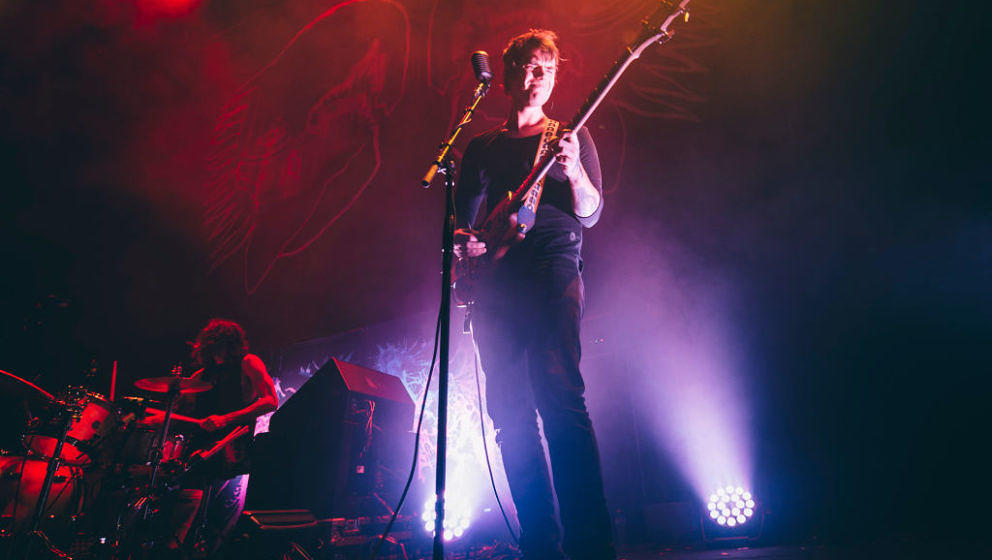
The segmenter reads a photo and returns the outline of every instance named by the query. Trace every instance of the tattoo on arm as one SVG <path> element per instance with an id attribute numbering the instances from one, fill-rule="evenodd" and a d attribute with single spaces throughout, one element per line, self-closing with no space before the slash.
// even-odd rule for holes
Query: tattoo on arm
<path id="1" fill-rule="evenodd" d="M 601 199 L 601 195 L 592 183 L 584 169 L 582 168 L 580 177 L 573 185 L 573 198 L 574 210 L 577 217 L 582 218 L 588 217 L 594 214 L 598 209 Z"/>

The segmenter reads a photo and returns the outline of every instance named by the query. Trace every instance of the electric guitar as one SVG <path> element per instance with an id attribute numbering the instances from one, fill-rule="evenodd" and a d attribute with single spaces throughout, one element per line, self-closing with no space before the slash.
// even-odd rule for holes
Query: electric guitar
<path id="1" fill-rule="evenodd" d="M 470 306 L 474 303 L 476 288 L 480 279 L 492 265 L 496 261 L 503 257 L 511 246 L 520 241 L 533 226 L 543 189 L 543 179 L 554 163 L 558 151 L 556 138 L 546 154 L 538 162 L 520 186 L 491 211 L 479 229 L 474 233 L 479 240 L 486 243 L 487 252 L 479 257 L 461 257 L 456 260 L 454 270 L 454 291 L 456 303 L 460 306 Z M 689 13 L 686 7 L 690 0 L 661 0 L 654 12 L 642 21 L 642 29 L 637 38 L 630 44 L 583 104 L 566 128 L 574 131 L 584 125 L 630 65 L 653 43 L 666 43 L 675 33 L 669 29 L 675 20 L 681 17 L 688 21 Z"/>

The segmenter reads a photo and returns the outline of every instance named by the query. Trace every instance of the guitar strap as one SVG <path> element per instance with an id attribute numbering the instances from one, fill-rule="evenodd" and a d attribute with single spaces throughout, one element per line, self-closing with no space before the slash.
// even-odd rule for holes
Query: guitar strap
<path id="1" fill-rule="evenodd" d="M 551 146 L 550 142 L 556 137 L 560 124 L 559 122 L 549 118 L 546 123 L 545 129 L 542 135 L 535 155 L 534 166 L 536 167 L 548 153 Z M 546 177 L 545 174 L 526 194 L 522 207 L 536 215 L 537 208 L 543 191 L 544 182 Z"/>
<path id="2" fill-rule="evenodd" d="M 535 167 L 541 160 L 549 148 L 549 143 L 556 135 L 560 125 L 559 122 L 549 118 L 546 123 L 545 130 L 541 137 L 535 157 L 534 163 Z M 543 185 L 543 177 L 541 182 Z"/>

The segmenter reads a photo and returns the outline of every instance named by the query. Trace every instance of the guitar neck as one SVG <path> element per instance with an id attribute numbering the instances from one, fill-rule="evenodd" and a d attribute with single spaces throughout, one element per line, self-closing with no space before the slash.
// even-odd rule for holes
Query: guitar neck
<path id="1" fill-rule="evenodd" d="M 627 46 L 624 53 L 617 60 L 577 112 L 567 127 L 571 130 L 576 130 L 585 124 L 616 84 L 622 75 L 640 55 L 643 49 L 635 49 Z"/>

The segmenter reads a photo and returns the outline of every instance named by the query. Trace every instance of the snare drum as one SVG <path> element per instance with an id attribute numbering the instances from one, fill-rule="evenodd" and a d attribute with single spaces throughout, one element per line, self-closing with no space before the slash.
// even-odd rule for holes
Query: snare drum
<path id="1" fill-rule="evenodd" d="M 86 465 L 97 457 L 101 449 L 109 439 L 119 434 L 123 423 L 116 407 L 102 395 L 85 389 L 71 389 L 62 399 L 81 410 L 80 418 L 72 420 L 61 454 L 64 463 L 70 465 Z M 57 413 L 52 419 L 37 429 L 25 435 L 23 439 L 24 445 L 33 455 L 43 458 L 50 458 L 54 453 L 61 428 Z"/>

